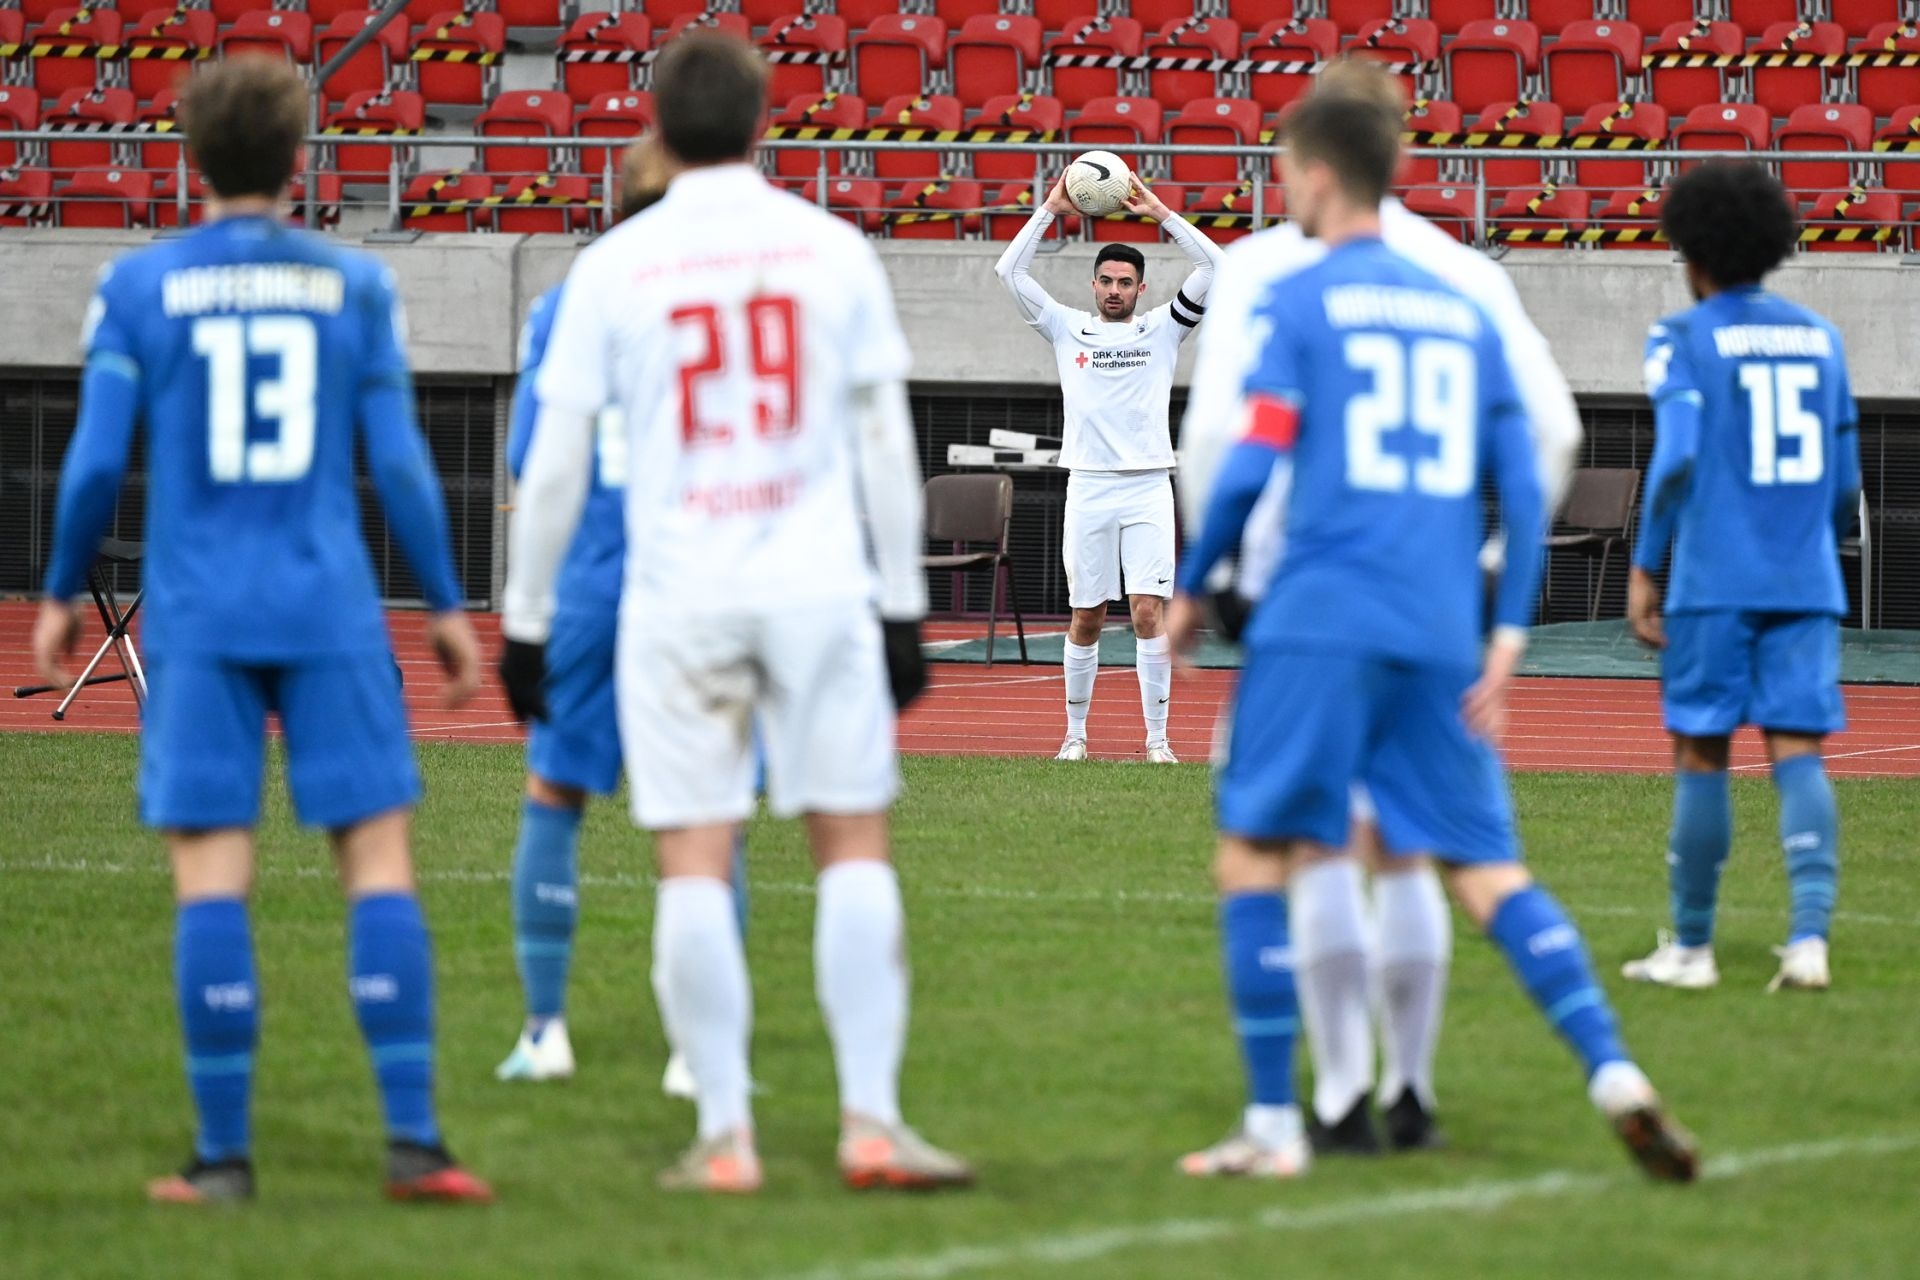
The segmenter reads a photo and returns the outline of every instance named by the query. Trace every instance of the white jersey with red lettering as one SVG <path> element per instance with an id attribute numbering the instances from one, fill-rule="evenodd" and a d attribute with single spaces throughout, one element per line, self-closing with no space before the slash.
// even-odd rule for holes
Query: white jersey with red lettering
<path id="1" fill-rule="evenodd" d="M 874 580 L 861 530 L 852 429 L 854 392 L 902 380 L 911 362 L 884 273 L 870 244 L 851 225 L 774 188 L 744 163 L 680 174 L 658 205 L 616 227 L 582 252 L 570 276 L 536 388 L 542 403 L 588 414 L 611 402 L 624 410 L 630 443 L 624 607 L 683 616 L 752 613 L 873 598 Z"/>

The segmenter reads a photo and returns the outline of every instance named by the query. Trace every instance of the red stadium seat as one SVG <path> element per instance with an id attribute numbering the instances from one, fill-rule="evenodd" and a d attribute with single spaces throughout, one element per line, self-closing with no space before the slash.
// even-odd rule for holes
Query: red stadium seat
<path id="1" fill-rule="evenodd" d="M 1034 15 L 1042 24 L 1044 30 L 1050 33 L 1068 30 L 1077 24 L 1098 16 L 1099 0 L 1035 0 L 1032 7 Z"/>
<path id="2" fill-rule="evenodd" d="M 97 89 L 79 88 L 64 92 L 52 110 L 43 115 L 40 128 L 74 134 L 89 141 L 54 141 L 47 143 L 45 163 L 61 178 L 85 169 L 104 169 L 116 163 L 115 142 L 131 129 L 136 119 L 136 103 L 130 90 L 114 88 Z"/>
<path id="3" fill-rule="evenodd" d="M 1415 18 L 1383 20 L 1367 24 L 1346 50 L 1349 54 L 1388 63 L 1417 64 L 1421 71 L 1401 71 L 1398 76 L 1410 99 L 1417 96 L 1418 81 L 1438 60 L 1440 43 L 1438 27 L 1430 21 Z"/>
<path id="4" fill-rule="evenodd" d="M 963 108 L 959 99 L 950 95 L 936 95 L 928 97 L 895 97 L 883 104 L 867 127 L 878 129 L 917 129 L 956 133 L 962 128 Z M 940 150 L 884 151 L 874 153 L 873 162 L 876 175 L 889 183 L 904 181 L 928 182 L 943 175 Z"/>
<path id="5" fill-rule="evenodd" d="M 72 0 L 21 0 L 15 7 L 21 12 L 26 23 L 33 26 L 43 22 L 60 10 L 74 8 Z"/>
<path id="6" fill-rule="evenodd" d="M 1525 80 L 1539 70 L 1540 38 L 1538 29 L 1528 22 L 1512 20 L 1470 22 L 1448 46 L 1446 57 L 1452 99 L 1468 112 L 1484 110 L 1493 101 L 1517 101 L 1525 96 Z"/>
<path id="7" fill-rule="evenodd" d="M 862 29 L 882 17 L 896 15 L 901 6 L 900 0 L 834 0 L 834 12 L 848 23 L 851 29 Z"/>
<path id="8" fill-rule="evenodd" d="M 792 0 L 741 0 L 739 7 L 740 14 L 756 29 L 763 29 L 771 26 L 777 21 L 798 11 L 801 7 Z M 843 21 L 850 21 L 845 13 L 839 13 Z"/>
<path id="9" fill-rule="evenodd" d="M 36 51 L 52 50 L 48 55 L 31 57 L 32 82 L 43 98 L 60 96 L 74 89 L 91 89 L 96 83 L 96 74 L 110 64 L 98 62 L 92 51 L 105 47 L 118 47 L 123 33 L 123 17 L 116 9 L 67 7 L 53 11 L 30 35 L 29 42 Z"/>
<path id="10" fill-rule="evenodd" d="M 330 104 L 343 104 L 356 94 L 381 90 L 396 79 L 397 70 L 407 65 L 409 31 L 406 22 L 397 19 L 387 23 L 372 40 L 327 79 L 322 87 L 325 100 Z M 365 27 L 379 19 L 376 11 L 364 9 L 335 16 L 315 37 L 313 58 L 316 72 L 343 49 Z"/>
<path id="11" fill-rule="evenodd" d="M 152 226 L 152 179 L 146 174 L 133 169 L 104 168 L 82 171 L 56 192 L 55 224 L 62 227 L 130 228 Z"/>
<path id="12" fill-rule="evenodd" d="M 956 30 L 976 18 L 997 16 L 1001 8 L 999 0 L 934 0 L 933 7 L 934 13 L 944 21 L 951 30 Z"/>
<path id="13" fill-rule="evenodd" d="M 562 6 L 561 0 L 495 0 L 495 9 L 510 28 L 556 28 L 563 25 Z"/>
<path id="14" fill-rule="evenodd" d="M 51 200 L 53 185 L 52 174 L 45 170 L 14 168 L 0 169 L 0 227 L 16 227 L 47 224 L 52 217 Z"/>
<path id="15" fill-rule="evenodd" d="M 560 138 L 570 135 L 573 114 L 571 100 L 557 90 L 538 91 L 511 91 L 498 96 L 477 118 L 474 131 L 481 137 Z M 481 164 L 492 175 L 542 174 L 573 170 L 574 153 L 536 145 L 496 146 L 481 147 Z"/>
<path id="16" fill-rule="evenodd" d="M 202 220 L 207 193 L 206 181 L 198 172 L 190 170 L 186 176 L 184 203 L 181 198 L 182 185 L 177 172 L 166 172 L 159 175 L 153 186 L 152 218 L 154 227 L 169 228 L 198 225 Z"/>
<path id="17" fill-rule="evenodd" d="M 412 146 L 396 147 L 374 143 L 352 143 L 350 138 L 419 136 L 425 129 L 425 106 L 420 94 L 408 90 L 386 89 L 356 93 L 325 119 L 325 133 L 341 139 L 333 148 L 332 168 L 348 181 L 367 183 L 386 181 L 397 159 L 400 176 L 406 177 L 415 165 L 416 153 Z"/>
<path id="18" fill-rule="evenodd" d="M 1656 103 L 1620 103 L 1593 106 L 1568 131 L 1570 144 L 1578 147 L 1587 140 L 1574 163 L 1576 184 L 1595 192 L 1643 191 L 1648 184 L 1647 161 L 1651 154 L 1645 150 L 1625 150 L 1615 153 L 1619 158 L 1598 159 L 1617 139 L 1629 146 L 1642 140 L 1663 145 L 1668 133 L 1668 111 Z"/>
<path id="19" fill-rule="evenodd" d="M 1093 100 L 1066 128 L 1066 139 L 1075 144 L 1109 149 L 1124 148 L 1141 143 L 1157 143 L 1161 139 L 1164 113 L 1159 103 L 1150 98 L 1126 97 L 1110 97 Z M 1136 158 L 1122 149 L 1118 153 L 1137 171 L 1140 166 Z"/>
<path id="20" fill-rule="evenodd" d="M 1800 21 L 1801 7 L 1799 0 L 1728 0 L 1728 17 L 1749 32 L 1762 31 L 1775 25 L 1783 24 L 1790 27 Z"/>
<path id="21" fill-rule="evenodd" d="M 219 36 L 218 49 L 222 57 L 250 55 L 284 58 L 296 66 L 311 61 L 313 36 L 311 19 L 303 12 L 276 11 L 264 12 L 256 10 L 243 15 Z"/>
<path id="22" fill-rule="evenodd" d="M 1899 198 L 1888 191 L 1854 188 L 1828 192 L 1820 197 L 1802 224 L 1800 242 L 1805 249 L 1817 252 L 1856 252 L 1901 251 L 1899 229 L 1901 208 Z"/>
<path id="23" fill-rule="evenodd" d="M 1197 18 L 1190 16 L 1166 24 L 1143 51 L 1150 58 L 1208 59 L 1235 59 L 1241 42 L 1240 25 L 1227 18 Z M 1183 103 L 1199 98 L 1211 98 L 1219 92 L 1214 70 L 1182 70 L 1148 69 L 1148 93 L 1169 110 L 1178 110 Z"/>
<path id="24" fill-rule="evenodd" d="M 1702 6 L 1711 7 L 1711 0 L 1625 0 L 1626 19 L 1648 32 L 1663 32 L 1675 25 L 1690 27 L 1697 21 Z"/>
<path id="25" fill-rule="evenodd" d="M 1629 248 L 1649 249 L 1667 247 L 1665 241 L 1659 237 L 1659 221 L 1666 192 L 1664 188 L 1649 188 L 1638 192 L 1622 191 L 1602 203 L 1594 215 L 1596 227 L 1608 236 L 1603 246 L 1610 249 Z"/>
<path id="26" fill-rule="evenodd" d="M 1444 35 L 1459 34 L 1469 23 L 1494 20 L 1498 15 L 1498 0 L 1429 0 L 1427 6 L 1428 16 Z"/>
<path id="27" fill-rule="evenodd" d="M 1338 30 L 1329 20 L 1314 18 L 1268 23 L 1242 49 L 1242 58 L 1254 62 L 1271 64 L 1279 69 L 1249 73 L 1249 96 L 1267 111 L 1279 111 L 1303 94 L 1313 85 L 1310 68 L 1333 58 L 1340 42 Z"/>
<path id="28" fill-rule="evenodd" d="M 644 15 L 633 13 L 589 13 L 574 21 L 557 44 L 556 53 L 563 89 L 577 103 L 585 103 L 608 95 L 630 92 L 639 84 L 640 57 L 651 48 L 651 25 Z"/>
<path id="29" fill-rule="evenodd" d="M 141 139 L 139 147 L 139 167 L 148 171 L 176 170 L 179 166 L 182 146 L 177 128 L 177 110 L 178 96 L 173 90 L 163 90 L 145 107 L 141 109 L 136 119 L 136 133 Z"/>
<path id="30" fill-rule="evenodd" d="M 1651 98 L 1679 116 L 1699 107 L 1714 104 L 1728 96 L 1727 83 L 1739 84 L 1738 71 L 1724 73 L 1713 65 L 1668 67 L 1654 65 L 1661 56 L 1737 57 L 1745 51 L 1741 29 L 1735 24 L 1723 22 L 1676 23 L 1666 27 L 1647 49 L 1642 59 Z"/>
<path id="31" fill-rule="evenodd" d="M 880 229 L 884 204 L 884 188 L 877 180 L 845 177 L 828 179 L 824 189 L 824 207 L 870 234 Z M 803 189 L 800 197 L 810 203 L 822 204 L 822 189 L 819 181 L 809 181 Z"/>
<path id="32" fill-rule="evenodd" d="M 1904 7 L 1900 0 L 1829 0 L 1828 9 L 1830 19 L 1839 25 L 1851 38 L 1867 37 L 1878 26 L 1899 26 Z"/>
<path id="33" fill-rule="evenodd" d="M 1519 246 L 1556 247 L 1589 228 L 1593 195 L 1582 189 L 1548 184 L 1535 190 L 1520 189 L 1511 192 L 1500 201 L 1492 216 L 1492 239 Z"/>
<path id="34" fill-rule="evenodd" d="M 1879 116 L 1888 116 L 1906 103 L 1920 101 L 1920 68 L 1892 66 L 1862 66 L 1855 71 L 1856 100 Z M 1889 23 L 1872 29 L 1865 40 L 1854 48 L 1853 53 L 1892 57 L 1902 54 L 1920 54 L 1920 28 L 1910 23 Z"/>
<path id="35" fill-rule="evenodd" d="M 1770 140 L 1769 119 L 1766 109 L 1750 103 L 1720 103 L 1695 107 L 1672 132 L 1673 146 L 1682 151 L 1762 150 Z M 1682 169 L 1693 167 L 1684 163 Z"/>
<path id="36" fill-rule="evenodd" d="M 1205 98 L 1187 103 L 1166 125 L 1165 140 L 1172 145 L 1215 146 L 1250 146 L 1258 144 L 1263 117 L 1259 104 L 1243 99 Z M 1176 183 L 1202 185 L 1235 184 L 1239 179 L 1238 161 L 1232 156 L 1173 156 L 1170 175 Z"/>
<path id="37" fill-rule="evenodd" d="M 1035 205 L 1034 194 L 1030 182 L 1017 182 L 1008 184 L 989 196 L 983 221 L 983 228 L 988 239 L 996 241 L 1010 241 L 1030 219 Z M 1046 238 L 1065 239 L 1078 237 L 1082 221 L 1077 215 L 1057 220 L 1048 229 Z"/>
<path id="38" fill-rule="evenodd" d="M 924 184 L 910 185 L 887 203 L 885 219 L 888 234 L 894 239 L 960 240 L 979 226 L 979 212 L 984 202 L 983 186 L 975 180 L 944 177 Z"/>
<path id="39" fill-rule="evenodd" d="M 1159 243 L 1163 236 L 1158 224 L 1151 220 L 1122 213 L 1103 217 L 1086 219 L 1093 240 L 1097 243 L 1133 243 L 1140 244 Z M 1184 189 L 1162 183 L 1155 189 L 1160 198 L 1172 208 L 1178 209 L 1187 197 Z"/>
<path id="40" fill-rule="evenodd" d="M 648 20 L 657 27 L 666 27 L 686 17 L 699 17 L 705 15 L 711 6 L 703 0 L 644 0 L 642 7 Z"/>
<path id="41" fill-rule="evenodd" d="M 787 101 L 796 96 L 825 93 L 831 68 L 836 70 L 845 61 L 847 46 L 847 29 L 843 20 L 830 14 L 788 16 L 774 23 L 757 43 L 772 65 L 769 89 L 770 101 Z"/>
<path id="42" fill-rule="evenodd" d="M 1779 151 L 1868 151 L 1872 141 L 1874 122 L 1871 111 L 1856 104 L 1825 104 L 1815 102 L 1794 109 L 1785 124 L 1773 134 L 1772 149 Z M 1853 181 L 1847 162 L 1782 161 L 1779 166 L 1779 178 L 1797 200 L 1805 201 L 1825 192 L 1847 189 Z"/>
<path id="43" fill-rule="evenodd" d="M 469 232 L 475 229 L 477 220 L 485 208 L 484 202 L 493 194 L 493 183 L 484 175 L 455 170 L 419 174 L 408 183 L 400 201 L 404 229 L 422 232 Z"/>
<path id="44" fill-rule="evenodd" d="M 160 90 L 177 89 L 198 61 L 210 55 L 217 42 L 218 23 L 212 12 L 180 8 L 149 11 L 125 31 L 129 85 L 140 101 L 150 101 Z"/>
<path id="45" fill-rule="evenodd" d="M 970 18 L 948 45 L 955 98 L 968 107 L 977 107 L 996 96 L 1020 92 L 1042 63 L 1043 33 L 1039 19 L 1015 15 L 987 15 Z"/>
<path id="46" fill-rule="evenodd" d="M 1625 97 L 1626 80 L 1641 74 L 1643 38 L 1639 27 L 1623 21 L 1581 21 L 1563 30 L 1556 42 L 1545 51 L 1544 60 L 1550 100 L 1566 111 L 1584 111 L 1593 104 L 1617 102 Z"/>
<path id="47" fill-rule="evenodd" d="M 1352 36 L 1383 16 L 1381 0 L 1326 0 L 1325 15 L 1336 27 L 1343 36 Z"/>
<path id="48" fill-rule="evenodd" d="M 1114 17 L 1093 19 L 1072 25 L 1059 37 L 1049 43 L 1046 52 L 1049 62 L 1061 57 L 1106 58 L 1139 56 L 1144 42 L 1144 33 L 1140 23 L 1130 18 Z M 1110 67 L 1072 67 L 1053 65 L 1051 69 L 1052 92 L 1068 109 L 1077 109 L 1096 98 L 1114 96 L 1120 92 L 1121 71 Z"/>
<path id="49" fill-rule="evenodd" d="M 1879 130 L 1872 145 L 1876 152 L 1898 154 L 1920 154 L 1920 101 L 1902 106 L 1891 113 L 1888 123 Z M 1896 163 L 1885 163 L 1881 167 L 1881 184 L 1887 188 L 1907 193 L 1920 193 L 1920 163 Z"/>
<path id="50" fill-rule="evenodd" d="M 306 11 L 318 30 L 330 25 L 334 20 L 343 15 L 369 11 L 369 0 L 307 0 Z"/>
<path id="51" fill-rule="evenodd" d="M 1455 103 L 1417 99 L 1410 104 L 1406 115 L 1405 130 L 1417 136 L 1413 146 L 1458 146 L 1458 135 L 1464 131 L 1463 114 Z M 1439 161 L 1435 158 L 1408 156 L 1403 162 L 1395 185 L 1404 186 L 1436 183 L 1438 179 Z M 1425 135 L 1443 135 L 1448 139 L 1444 142 L 1417 140 Z"/>
<path id="52" fill-rule="evenodd" d="M 1596 20 L 1596 0 L 1526 0 L 1524 16 L 1544 32 L 1564 32 L 1573 25 Z"/>
<path id="53" fill-rule="evenodd" d="M 621 152 L 630 141 L 654 124 L 652 94 L 639 89 L 599 95 L 580 108 L 574 117 L 572 132 L 581 138 L 604 138 L 618 140 L 619 146 L 581 148 L 578 161 L 581 171 L 590 176 L 613 176 L 616 180 L 620 170 Z"/>
<path id="54" fill-rule="evenodd" d="M 797 98 L 772 116 L 771 125 L 784 131 L 798 131 L 802 138 L 817 137 L 839 129 L 860 130 L 866 128 L 867 106 L 861 98 L 848 94 L 827 94 Z M 821 152 L 811 149 L 785 148 L 773 150 L 775 174 L 796 179 L 815 178 L 820 174 Z M 842 168 L 842 152 L 830 148 L 824 152 L 827 175 L 838 175 Z"/>
<path id="55" fill-rule="evenodd" d="M 478 106 L 490 99 L 498 82 L 498 62 L 505 51 L 505 24 L 496 13 L 482 12 L 443 12 L 429 19 L 416 35 L 412 56 L 416 69 L 418 90 L 430 105 Z"/>
<path id="56" fill-rule="evenodd" d="M 30 86 L 0 86 L 0 131 L 30 132 L 38 128 L 40 116 L 40 97 Z M 0 138 L 0 169 L 10 168 L 19 163 L 22 149 L 31 145 Z"/>
<path id="57" fill-rule="evenodd" d="M 1026 131 L 1042 135 L 1051 133 L 1058 137 L 1064 126 L 1064 109 L 1058 100 L 1049 96 L 1008 95 L 989 100 L 966 125 L 969 130 Z M 996 183 L 1034 181 L 1037 156 L 1015 151 L 973 153 L 973 171 L 975 178 Z M 1040 166 L 1051 173 L 1062 167 L 1060 156 L 1040 158 Z"/>
<path id="58" fill-rule="evenodd" d="M 1538 190 L 1546 180 L 1539 150 L 1520 149 L 1510 153 L 1521 158 L 1493 159 L 1494 154 L 1510 154 L 1503 150 L 1503 137 L 1514 137 L 1513 147 L 1525 148 L 1524 138 L 1557 138 L 1564 133 L 1564 112 L 1552 102 L 1493 103 L 1471 126 L 1469 133 L 1491 135 L 1482 150 L 1489 157 L 1481 163 L 1489 191 Z"/>
<path id="59" fill-rule="evenodd" d="M 853 76 L 857 92 L 869 100 L 880 100 L 893 96 L 923 93 L 930 85 L 932 72 L 946 64 L 947 26 L 937 18 L 921 15 L 892 15 L 878 19 L 853 40 Z"/>
<path id="60" fill-rule="evenodd" d="M 1189 198 L 1182 213 L 1210 239 L 1218 243 L 1229 243 L 1278 220 L 1284 213 L 1284 187 L 1274 183 L 1266 183 L 1256 202 L 1254 182 L 1248 180 L 1233 184 L 1220 184 L 1197 191 Z M 1255 203 L 1260 205 L 1256 218 Z"/>
<path id="61" fill-rule="evenodd" d="M 1403 194 L 1403 202 L 1408 209 L 1432 221 L 1443 230 L 1464 243 L 1474 243 L 1474 192 L 1471 186 L 1441 185 L 1408 188 Z"/>
<path id="62" fill-rule="evenodd" d="M 16 8 L 0 10 L 0 48 L 11 49 L 16 53 L 20 53 L 25 42 L 27 25 L 25 16 Z M 15 55 L 8 54 L 9 59 Z"/>
<path id="63" fill-rule="evenodd" d="M 593 178 L 576 174 L 542 174 L 517 177 L 505 183 L 498 194 L 499 203 L 491 208 L 492 229 L 508 234 L 585 233 L 592 231 L 598 209 L 593 192 Z"/>
<path id="64" fill-rule="evenodd" d="M 1821 67 L 1771 67 L 1762 65 L 1748 72 L 1754 101 L 1767 108 L 1774 117 L 1789 116 L 1798 106 L 1840 96 L 1831 90 L 1845 87 L 1844 70 L 1837 75 Z M 1748 52 L 1839 57 L 1845 50 L 1845 36 L 1839 25 L 1824 23 L 1781 23 L 1770 26 Z"/>
<path id="65" fill-rule="evenodd" d="M 204 7 L 209 8 L 219 23 L 228 27 L 250 13 L 265 7 L 256 0 L 205 0 Z"/>

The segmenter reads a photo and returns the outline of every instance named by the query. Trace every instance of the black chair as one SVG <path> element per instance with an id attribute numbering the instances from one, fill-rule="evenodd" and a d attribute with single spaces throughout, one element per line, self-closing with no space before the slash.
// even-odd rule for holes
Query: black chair
<path id="1" fill-rule="evenodd" d="M 144 584 L 123 612 L 110 574 L 104 566 L 138 564 L 144 555 L 143 543 L 104 537 L 99 546 L 97 558 L 88 573 L 87 584 L 106 631 L 106 637 L 51 715 L 61 722 L 82 690 L 93 685 L 125 681 L 131 686 L 138 706 L 143 709 L 147 693 L 145 675 L 129 630 L 144 597 Z M 58 686 L 36 685 L 15 688 L 14 697 L 27 697 L 54 691 Z M 111 651 L 123 670 L 102 676 L 94 674 Z"/>
<path id="2" fill-rule="evenodd" d="M 927 536 L 933 541 L 951 543 L 952 553 L 925 556 L 924 565 L 930 571 L 945 571 L 957 574 L 988 571 L 991 583 L 987 643 L 987 665 L 993 665 L 1003 572 L 1006 592 L 1016 625 L 1021 663 L 1028 663 L 1023 620 L 1014 584 L 1012 559 L 1008 549 L 1014 487 L 1010 475 L 980 473 L 940 476 L 926 482 L 924 497 Z M 992 550 L 972 550 L 969 544 L 990 544 Z M 962 603 L 956 590 L 955 611 Z"/>
<path id="3" fill-rule="evenodd" d="M 1860 587 L 1861 629 L 1869 630 L 1873 629 L 1874 582 L 1873 578 L 1875 559 L 1869 507 L 1863 491 L 1858 500 L 1858 528 L 1855 534 L 1840 540 L 1838 550 L 1841 559 L 1858 559 L 1860 563 Z"/>
<path id="4" fill-rule="evenodd" d="M 1638 469 L 1581 468 L 1574 471 L 1557 521 L 1566 531 L 1550 534 L 1545 540 L 1546 552 L 1567 551 L 1600 561 L 1590 600 L 1589 621 L 1596 621 L 1607 570 L 1614 550 L 1626 547 L 1642 475 Z"/>

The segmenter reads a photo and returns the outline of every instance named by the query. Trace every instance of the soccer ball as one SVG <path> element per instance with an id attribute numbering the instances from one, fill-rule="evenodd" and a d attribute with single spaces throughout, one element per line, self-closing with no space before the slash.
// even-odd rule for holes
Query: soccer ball
<path id="1" fill-rule="evenodd" d="M 1125 161 L 1109 151 L 1089 151 L 1075 158 L 1066 171 L 1065 190 L 1071 202 L 1085 215 L 1098 218 L 1117 212 L 1122 208 L 1131 191 L 1131 173 Z"/>

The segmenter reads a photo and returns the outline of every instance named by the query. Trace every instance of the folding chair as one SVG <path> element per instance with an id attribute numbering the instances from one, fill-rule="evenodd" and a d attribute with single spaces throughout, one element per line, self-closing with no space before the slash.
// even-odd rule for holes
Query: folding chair
<path id="1" fill-rule="evenodd" d="M 925 484 L 924 499 L 927 537 L 935 541 L 952 543 L 952 553 L 925 556 L 923 563 L 928 571 L 948 571 L 957 575 L 985 569 L 990 575 L 989 629 L 987 635 L 987 666 L 993 666 L 1002 572 L 1016 625 L 1021 664 L 1029 663 L 1024 634 L 1024 623 L 1015 588 L 1012 559 L 1008 550 L 1014 488 L 1012 477 L 1002 474 L 964 474 L 935 477 Z M 969 543 L 991 543 L 994 550 L 978 551 L 966 549 Z M 961 602 L 956 590 L 956 611 Z"/>
<path id="2" fill-rule="evenodd" d="M 97 561 L 88 569 L 88 588 L 108 634 L 52 714 L 54 720 L 63 721 L 72 703 L 86 687 L 126 680 L 133 690 L 137 706 L 144 709 L 147 690 L 144 672 L 129 631 L 144 596 L 144 583 L 127 608 L 122 612 L 111 578 L 102 568 L 102 562 L 113 565 L 140 563 L 144 550 L 143 543 L 104 537 L 99 545 Z M 114 652 L 123 670 L 117 674 L 94 675 L 109 652 Z M 54 691 L 58 686 L 38 685 L 15 688 L 14 695 L 18 698 Z"/>
<path id="3" fill-rule="evenodd" d="M 1624 550 L 1641 479 L 1639 469 L 1580 468 L 1573 472 L 1559 519 L 1570 531 L 1549 535 L 1545 540 L 1546 551 L 1571 551 L 1590 559 L 1598 557 L 1599 566 L 1590 601 L 1589 621 L 1597 620 L 1599 604 L 1612 551 L 1617 547 Z"/>
<path id="4" fill-rule="evenodd" d="M 1860 563 L 1860 587 L 1861 626 L 1862 630 L 1872 630 L 1874 614 L 1874 571 L 1875 551 L 1868 503 L 1864 489 L 1859 498 L 1857 512 L 1858 527 L 1855 533 L 1840 540 L 1838 550 L 1841 559 L 1858 559 Z"/>

